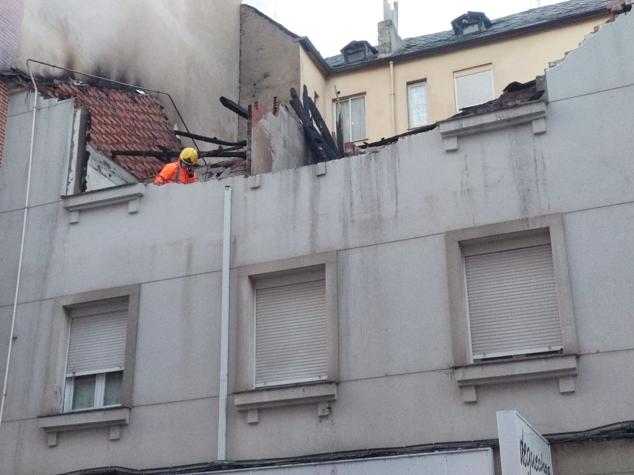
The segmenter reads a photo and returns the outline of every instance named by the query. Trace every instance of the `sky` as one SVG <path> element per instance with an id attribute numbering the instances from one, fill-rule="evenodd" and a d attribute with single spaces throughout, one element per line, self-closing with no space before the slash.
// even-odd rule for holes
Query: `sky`
<path id="1" fill-rule="evenodd" d="M 300 36 L 308 36 L 324 57 L 339 54 L 341 48 L 353 40 L 366 40 L 375 46 L 377 42 L 377 23 L 383 19 L 383 0 L 246 0 L 242 2 L 253 6 Z M 557 3 L 557 0 L 447 0 L 435 2 L 427 0 L 399 0 L 399 35 L 404 38 L 449 30 L 451 20 L 468 11 L 482 11 L 492 20 L 503 16 L 541 6 Z"/>

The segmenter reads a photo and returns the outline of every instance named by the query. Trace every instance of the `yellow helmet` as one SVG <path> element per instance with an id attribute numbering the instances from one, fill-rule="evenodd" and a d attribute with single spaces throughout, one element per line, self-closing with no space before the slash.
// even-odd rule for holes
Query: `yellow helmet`
<path id="1" fill-rule="evenodd" d="M 181 161 L 189 165 L 195 165 L 198 159 L 198 153 L 195 148 L 187 147 L 182 149 L 179 157 L 180 161 Z"/>

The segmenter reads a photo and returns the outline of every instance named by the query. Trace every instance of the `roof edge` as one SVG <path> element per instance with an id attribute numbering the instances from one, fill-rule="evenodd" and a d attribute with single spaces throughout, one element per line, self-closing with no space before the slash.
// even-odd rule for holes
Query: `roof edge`
<path id="1" fill-rule="evenodd" d="M 477 46 L 498 41 L 505 38 L 511 38 L 533 32 L 547 30 L 563 25 L 575 23 L 595 17 L 608 16 L 609 12 L 604 6 L 593 10 L 571 15 L 567 17 L 547 22 L 534 24 L 508 31 L 504 31 L 486 36 L 473 38 L 465 42 L 445 45 L 420 51 L 416 51 L 383 57 L 370 61 L 354 65 L 344 65 L 337 67 L 333 67 L 329 65 L 329 74 L 335 74 L 369 68 L 388 63 L 391 61 L 400 61 L 436 55 L 455 50 L 466 49 Z"/>
<path id="2" fill-rule="evenodd" d="M 258 9 L 250 5 L 242 3 L 240 6 L 241 9 L 250 10 L 271 23 L 279 29 L 286 34 L 290 36 L 294 39 L 299 39 L 300 35 L 296 34 L 285 27 L 285 26 L 268 16 Z"/>
<path id="3" fill-rule="evenodd" d="M 261 11 L 251 5 L 245 4 L 241 4 L 241 9 L 249 10 L 266 20 L 283 33 L 289 36 L 300 44 L 317 63 L 324 74 L 329 75 L 332 71 L 332 69 L 316 47 L 314 45 L 310 39 L 306 36 L 301 36 L 293 32 L 280 23 L 270 17 Z"/>

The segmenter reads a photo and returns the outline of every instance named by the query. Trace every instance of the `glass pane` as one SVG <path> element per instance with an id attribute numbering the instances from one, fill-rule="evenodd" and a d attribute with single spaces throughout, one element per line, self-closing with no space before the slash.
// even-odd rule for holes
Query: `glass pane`
<path id="1" fill-rule="evenodd" d="M 94 375 L 75 377 L 73 385 L 73 398 L 72 409 L 79 409 L 94 408 L 94 399 L 96 376 Z"/>
<path id="2" fill-rule="evenodd" d="M 122 372 L 115 372 L 106 374 L 105 379 L 104 402 L 104 406 L 116 405 L 121 403 L 121 398 Z"/>
<path id="3" fill-rule="evenodd" d="M 351 119 L 352 141 L 360 140 L 366 138 L 365 121 L 365 98 L 362 96 L 350 100 L 351 106 Z"/>
<path id="4" fill-rule="evenodd" d="M 426 89 L 426 85 L 423 81 L 422 83 L 412 84 L 408 86 L 409 123 L 410 128 L 418 127 L 427 124 L 427 118 Z"/>
<path id="5" fill-rule="evenodd" d="M 343 142 L 345 143 L 350 142 L 350 100 L 344 100 L 336 104 L 335 111 L 335 132 L 336 130 L 336 121 L 339 120 L 339 115 L 341 115 L 341 119 L 343 134 Z"/>

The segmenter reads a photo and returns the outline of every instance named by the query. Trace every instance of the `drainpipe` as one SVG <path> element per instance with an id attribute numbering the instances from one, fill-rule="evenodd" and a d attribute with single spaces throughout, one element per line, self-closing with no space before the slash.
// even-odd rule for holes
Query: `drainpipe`
<path id="1" fill-rule="evenodd" d="M 217 448 L 217 460 L 222 461 L 226 459 L 226 440 L 227 400 L 228 372 L 228 355 L 229 309 L 230 269 L 231 235 L 231 203 L 232 191 L 231 186 L 226 185 L 224 195 L 223 250 L 222 261 L 221 322 L 219 396 L 218 425 Z"/>
<path id="2" fill-rule="evenodd" d="M 389 90 L 390 97 L 391 115 L 392 135 L 397 135 L 396 124 L 396 116 L 395 93 L 395 86 L 394 69 L 394 65 L 393 61 L 389 61 L 390 86 L 390 92 Z"/>
<path id="3" fill-rule="evenodd" d="M 23 210 L 23 220 L 18 262 L 18 266 L 13 304 L 8 348 L 0 406 L 0 427 L 2 422 L 7 392 L 8 378 L 9 373 L 15 326 L 20 286 L 25 241 L 28 212 L 30 201 L 30 191 L 31 181 L 32 163 L 34 151 L 34 141 L 37 111 L 38 89 L 30 65 L 32 59 L 28 59 L 26 63 L 34 89 L 32 124 L 29 155 L 25 197 L 25 202 Z"/>

